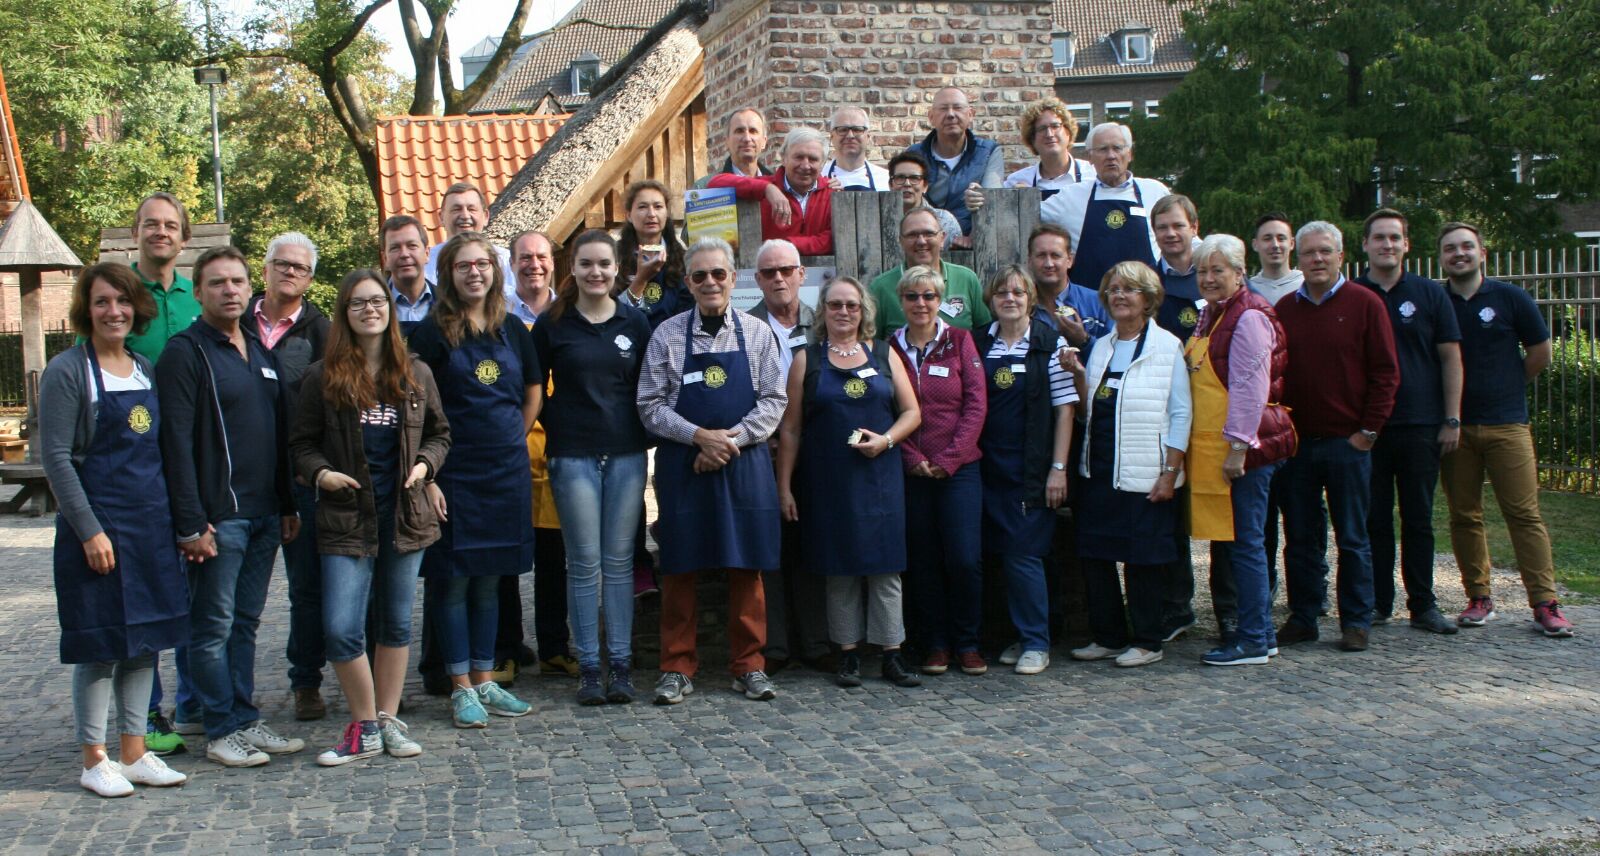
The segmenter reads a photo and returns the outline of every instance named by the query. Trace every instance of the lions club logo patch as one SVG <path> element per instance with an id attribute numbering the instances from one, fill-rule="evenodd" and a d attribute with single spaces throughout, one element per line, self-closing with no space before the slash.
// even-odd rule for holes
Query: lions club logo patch
<path id="1" fill-rule="evenodd" d="M 644 293 L 645 303 L 652 305 L 657 303 L 662 299 L 663 293 L 661 286 L 657 283 L 651 282 L 646 288 Z"/>
<path id="2" fill-rule="evenodd" d="M 1398 312 L 1404 321 L 1410 322 L 1417 310 L 1415 304 L 1408 300 L 1402 303 L 1398 308 Z"/>
<path id="3" fill-rule="evenodd" d="M 720 366 L 713 365 L 707 368 L 704 372 L 703 376 L 706 386 L 711 389 L 716 389 L 722 387 L 727 381 L 728 377 L 725 369 Z"/>
<path id="4" fill-rule="evenodd" d="M 847 396 L 853 399 L 858 399 L 864 396 L 867 390 L 867 385 L 866 381 L 858 377 L 853 377 L 846 380 L 844 384 L 844 390 Z"/>
<path id="5" fill-rule="evenodd" d="M 1095 396 L 1098 399 L 1102 400 L 1109 399 L 1111 392 L 1111 388 L 1103 382 L 1096 391 Z"/>
<path id="6" fill-rule="evenodd" d="M 485 359 L 478 364 L 475 369 L 475 376 L 483 385 L 492 385 L 497 382 L 500 376 L 500 368 L 495 360 L 489 359 Z"/>
<path id="7" fill-rule="evenodd" d="M 1106 215 L 1105 224 L 1112 229 L 1120 229 L 1127 223 L 1127 215 L 1122 210 L 1113 210 Z"/>
<path id="8" fill-rule="evenodd" d="M 1483 325 L 1487 326 L 1493 322 L 1496 317 L 1495 311 L 1493 307 L 1484 307 L 1478 314 Z"/>
<path id="9" fill-rule="evenodd" d="M 1181 326 L 1188 328 L 1192 328 L 1198 323 L 1198 313 L 1193 307 L 1185 307 L 1178 313 L 1178 321 Z"/>
<path id="10" fill-rule="evenodd" d="M 153 425 L 153 419 L 149 411 L 143 404 L 133 406 L 128 415 L 128 423 L 131 430 L 140 435 L 147 433 Z"/>
<path id="11" fill-rule="evenodd" d="M 994 382 L 997 388 L 1002 389 L 1007 389 L 1014 385 L 1015 376 L 1011 368 L 1007 366 L 1002 366 L 994 372 Z"/>

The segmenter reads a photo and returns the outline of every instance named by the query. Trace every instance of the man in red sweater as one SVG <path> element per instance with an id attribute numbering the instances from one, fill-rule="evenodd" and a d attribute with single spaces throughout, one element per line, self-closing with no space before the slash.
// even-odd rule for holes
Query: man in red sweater
<path id="1" fill-rule="evenodd" d="M 1281 471 L 1287 544 L 1286 575 L 1290 617 L 1278 631 L 1278 645 L 1284 646 L 1318 639 L 1317 621 L 1325 584 L 1326 527 L 1331 512 L 1338 552 L 1337 597 L 1343 651 L 1365 651 L 1374 609 L 1374 581 L 1366 521 L 1370 499 L 1370 451 L 1392 410 L 1399 381 L 1397 356 L 1385 303 L 1367 288 L 1349 286 L 1342 273 L 1343 237 L 1332 223 L 1315 221 L 1303 225 L 1296 236 L 1297 258 L 1305 279 L 1301 289 L 1282 298 L 1275 307 L 1286 339 L 1289 356 L 1282 402 L 1290 407 L 1299 442 L 1298 452 Z"/>
<path id="2" fill-rule="evenodd" d="M 709 187 L 732 187 L 739 199 L 761 199 L 762 230 L 763 240 L 784 239 L 793 243 L 803 256 L 830 255 L 834 252 L 831 228 L 831 189 L 828 183 L 820 180 L 821 170 L 827 156 L 827 137 L 818 130 L 798 125 L 787 133 L 781 151 L 782 164 L 775 174 L 756 176 L 722 174 L 710 178 Z"/>

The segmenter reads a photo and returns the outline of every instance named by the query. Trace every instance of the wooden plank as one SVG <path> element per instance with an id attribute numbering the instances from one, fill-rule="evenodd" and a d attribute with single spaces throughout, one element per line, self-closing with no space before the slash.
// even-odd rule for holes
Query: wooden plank
<path id="1" fill-rule="evenodd" d="M 857 246 L 860 232 L 857 221 L 857 204 L 851 197 L 862 195 L 857 193 L 839 193 L 831 195 L 831 210 L 833 243 L 836 273 L 840 276 L 850 276 L 859 277 L 859 269 L 857 265 Z"/>
<path id="2" fill-rule="evenodd" d="M 667 160 L 667 178 L 665 182 L 669 189 L 668 206 L 674 219 L 681 220 L 684 216 L 684 193 L 688 186 L 688 162 L 690 155 L 688 140 L 690 123 L 688 115 L 680 114 L 670 126 L 666 136 Z"/>
<path id="3" fill-rule="evenodd" d="M 691 185 L 701 176 L 708 174 L 710 170 L 708 150 L 709 142 L 705 101 L 703 93 L 690 105 L 689 116 L 690 122 L 688 142 L 690 146 L 689 172 L 686 178 L 686 184 Z"/>
<path id="4" fill-rule="evenodd" d="M 973 264 L 966 265 L 978 273 L 981 281 L 985 274 L 981 268 L 987 260 L 991 262 L 997 256 L 999 243 L 1003 240 L 1002 224 L 996 190 L 983 189 L 984 204 L 972 213 Z"/>
<path id="5" fill-rule="evenodd" d="M 976 269 L 981 283 L 986 283 L 1000 267 L 1017 260 L 1019 217 L 1018 207 L 1019 190 L 1007 190 L 985 191 L 986 195 L 992 194 L 992 199 L 995 210 L 995 233 L 993 247 L 994 255 L 979 259 L 980 268 Z"/>
<path id="6" fill-rule="evenodd" d="M 873 277 L 900 265 L 902 261 L 902 253 L 899 238 L 900 225 L 903 218 L 903 202 L 897 192 L 885 191 L 877 194 L 880 217 L 880 250 L 873 267 L 869 269 L 869 274 Z"/>
<path id="7" fill-rule="evenodd" d="M 1040 225 L 1042 196 L 1036 187 L 1013 189 L 1018 196 L 1018 227 L 1016 248 L 1019 255 L 1018 263 L 1025 265 L 1028 251 L 1026 244 L 1027 236 Z"/>
<path id="8" fill-rule="evenodd" d="M 856 233 L 855 247 L 848 257 L 842 252 L 836 250 L 840 275 L 846 275 L 845 267 L 851 268 L 847 274 L 868 283 L 881 257 L 881 219 L 875 193 L 854 191 L 835 195 L 835 200 L 845 199 L 854 212 Z"/>
<path id="9" fill-rule="evenodd" d="M 755 257 L 762 241 L 762 234 L 760 202 L 755 200 L 738 200 L 737 205 L 738 231 L 738 245 L 736 249 L 737 267 L 747 269 L 755 267 Z"/>

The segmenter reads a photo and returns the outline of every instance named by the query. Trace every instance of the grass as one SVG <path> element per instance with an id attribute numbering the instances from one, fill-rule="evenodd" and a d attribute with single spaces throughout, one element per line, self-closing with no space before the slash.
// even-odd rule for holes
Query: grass
<path id="1" fill-rule="evenodd" d="M 1566 589 L 1589 600 L 1600 600 L 1600 497 L 1590 495 L 1540 491 L 1541 510 L 1551 537 L 1557 580 Z M 1515 555 L 1491 488 L 1486 484 L 1484 490 L 1484 515 L 1492 562 L 1495 567 L 1515 568 Z M 1434 521 L 1438 550 L 1447 552 L 1450 548 L 1447 504 L 1441 491 L 1435 498 Z"/>

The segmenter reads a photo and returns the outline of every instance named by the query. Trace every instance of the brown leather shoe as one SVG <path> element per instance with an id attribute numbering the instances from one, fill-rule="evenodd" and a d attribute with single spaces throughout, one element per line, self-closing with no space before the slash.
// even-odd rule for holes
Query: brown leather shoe
<path id="1" fill-rule="evenodd" d="M 1356 627 L 1345 627 L 1342 631 L 1342 636 L 1339 645 L 1341 650 L 1349 652 L 1359 652 L 1368 650 L 1368 630 Z"/>
<path id="2" fill-rule="evenodd" d="M 325 718 L 327 711 L 326 705 L 321 696 L 318 688 L 308 687 L 294 689 L 294 696 L 295 716 L 297 720 L 306 721 L 319 720 Z"/>

